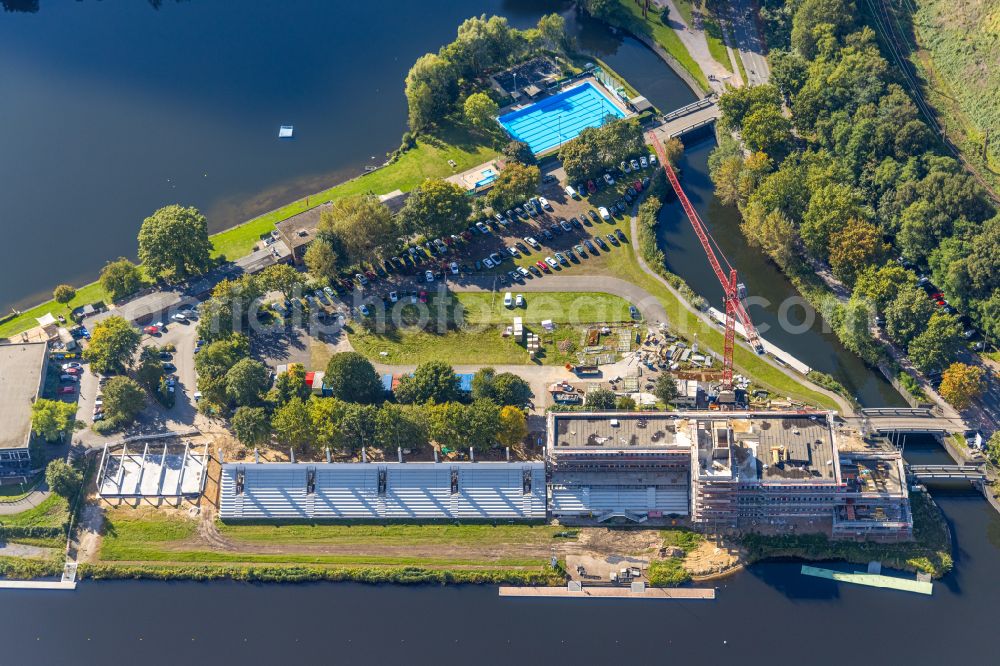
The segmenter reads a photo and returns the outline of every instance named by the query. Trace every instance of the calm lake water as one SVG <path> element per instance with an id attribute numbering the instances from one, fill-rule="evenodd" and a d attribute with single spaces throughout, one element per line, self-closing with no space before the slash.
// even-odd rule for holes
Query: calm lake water
<path id="1" fill-rule="evenodd" d="M 553 7 L 573 17 L 569 4 L 536 2 L 312 3 L 256 0 L 236 6 L 218 1 L 165 2 L 158 11 L 145 3 L 41 1 L 37 14 L 0 13 L 0 199 L 0 228 L 22 243 L 0 266 L 0 304 L 22 303 L 59 282 L 89 279 L 105 259 L 133 252 L 140 219 L 161 204 L 180 201 L 204 208 L 215 230 L 351 174 L 395 146 L 406 122 L 401 80 L 414 58 L 450 39 L 458 22 L 469 14 L 498 12 L 525 26 Z M 282 664 L 305 658 L 312 663 L 496 664 L 663 662 L 711 663 L 734 658 L 750 664 L 934 663 L 989 660 L 993 612 L 1000 595 L 1000 519 L 980 497 L 962 486 L 934 490 L 954 530 L 956 569 L 927 597 L 836 584 L 799 575 L 797 564 L 769 562 L 722 581 L 714 602 L 505 600 L 491 587 L 450 588 L 343 585 L 249 585 L 222 583 L 84 582 L 75 593 L 4 590 L 0 664 L 87 664 L 121 660 L 146 664 L 209 663 Z M 790 292 L 787 282 L 738 236 L 735 215 L 712 198 L 704 167 L 711 141 L 689 148 L 684 182 L 700 212 L 752 290 L 777 303 Z M 642 46 L 587 20 L 573 25 L 583 46 L 603 57 L 663 109 L 692 100 L 692 94 Z M 832 339 L 813 329 L 793 339 L 768 337 L 855 388 L 869 405 L 895 402 L 875 377 Z M 675 206 L 666 206 L 661 232 L 669 266 L 718 306 L 717 289 L 687 224 Z M 947 461 L 935 443 L 911 437 L 905 455 L 916 462 Z M 277 142 L 277 126 L 295 124 L 297 140 Z M 768 321 L 768 309 L 756 308 L 754 319 Z"/>

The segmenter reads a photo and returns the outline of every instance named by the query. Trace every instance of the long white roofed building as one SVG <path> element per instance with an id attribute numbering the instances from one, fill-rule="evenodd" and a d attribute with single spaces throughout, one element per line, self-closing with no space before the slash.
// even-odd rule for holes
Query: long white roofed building
<path id="1" fill-rule="evenodd" d="M 544 520 L 546 515 L 544 462 L 537 462 L 277 463 L 227 463 L 222 466 L 220 517 L 225 520 L 296 519 L 420 519 L 467 519 Z"/>

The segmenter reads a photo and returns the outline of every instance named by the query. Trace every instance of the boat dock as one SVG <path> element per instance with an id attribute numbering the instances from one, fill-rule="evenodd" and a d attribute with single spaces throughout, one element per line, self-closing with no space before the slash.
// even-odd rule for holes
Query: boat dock
<path id="1" fill-rule="evenodd" d="M 932 595 L 932 588 L 933 584 L 929 581 L 925 581 L 888 576 L 880 574 L 859 572 L 849 573 L 803 565 L 801 569 L 801 574 L 842 582 L 875 587 L 892 589 L 928 595 Z"/>
<path id="2" fill-rule="evenodd" d="M 574 589 L 567 587 L 519 587 L 501 586 L 498 593 L 502 597 L 536 597 L 559 598 L 613 598 L 636 599 L 715 599 L 715 588 L 651 588 L 647 587 L 641 591 L 634 591 L 628 587 L 581 587 Z"/>
<path id="3" fill-rule="evenodd" d="M 789 353 L 783 350 L 772 343 L 761 337 L 761 342 L 766 352 L 781 362 L 806 376 L 811 371 L 810 367 Z M 708 313 L 716 323 L 725 326 L 726 318 L 725 313 L 713 307 L 708 307 Z M 735 324 L 736 331 L 745 341 L 747 337 L 745 330 L 741 322 L 737 321 Z"/>
<path id="4" fill-rule="evenodd" d="M 76 581 L 35 580 L 0 580 L 0 589 L 35 589 L 58 590 L 72 590 L 76 588 Z"/>

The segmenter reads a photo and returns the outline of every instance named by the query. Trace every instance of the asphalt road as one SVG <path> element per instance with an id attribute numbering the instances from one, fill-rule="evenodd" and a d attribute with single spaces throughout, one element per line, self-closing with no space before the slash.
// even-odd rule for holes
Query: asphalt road
<path id="1" fill-rule="evenodd" d="M 747 73 L 748 85 L 759 85 L 768 82 L 770 74 L 768 63 L 764 54 L 766 50 L 762 38 L 757 30 L 756 19 L 758 9 L 754 0 L 732 0 L 728 4 L 730 33 L 739 56 L 742 60 Z"/>

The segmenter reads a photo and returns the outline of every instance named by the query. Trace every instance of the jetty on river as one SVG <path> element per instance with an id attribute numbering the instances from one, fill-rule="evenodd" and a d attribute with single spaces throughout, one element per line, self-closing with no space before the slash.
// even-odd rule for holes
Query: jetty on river
<path id="1" fill-rule="evenodd" d="M 850 573 L 804 565 L 801 569 L 801 574 L 830 580 L 874 587 L 893 589 L 928 595 L 932 594 L 933 584 L 929 581 L 917 580 L 883 575 L 879 573 L 870 573 L 860 572 Z"/>
<path id="2" fill-rule="evenodd" d="M 502 597 L 534 597 L 557 598 L 612 598 L 635 599 L 699 599 L 706 600 L 715 599 L 715 588 L 652 588 L 639 585 L 632 587 L 586 587 L 572 584 L 566 587 L 521 587 L 501 586 L 498 593 Z"/>

